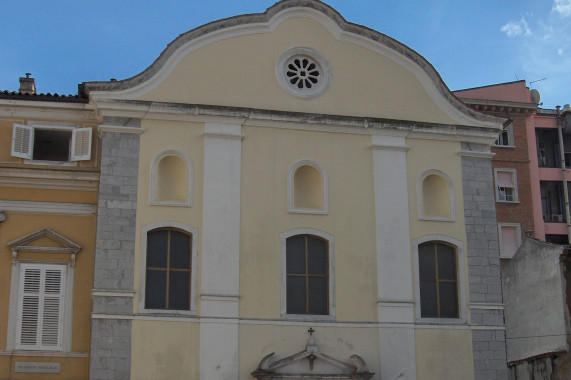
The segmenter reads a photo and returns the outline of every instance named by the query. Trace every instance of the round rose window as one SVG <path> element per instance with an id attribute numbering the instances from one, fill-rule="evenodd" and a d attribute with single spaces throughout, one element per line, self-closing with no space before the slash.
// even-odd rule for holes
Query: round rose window
<path id="1" fill-rule="evenodd" d="M 320 95 L 328 86 L 330 78 L 329 66 L 326 60 L 313 49 L 308 48 L 298 47 L 286 51 L 280 58 L 276 67 L 276 74 L 281 85 L 289 92 L 294 95 L 302 97 L 312 97 Z"/>

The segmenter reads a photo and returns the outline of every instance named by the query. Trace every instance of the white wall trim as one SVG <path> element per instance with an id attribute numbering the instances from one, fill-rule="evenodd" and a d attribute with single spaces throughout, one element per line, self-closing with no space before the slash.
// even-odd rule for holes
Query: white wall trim
<path id="1" fill-rule="evenodd" d="M 335 243 L 334 236 L 325 232 L 316 229 L 308 228 L 298 228 L 280 234 L 280 262 L 281 306 L 281 316 L 283 319 L 302 320 L 312 320 L 316 321 L 329 320 L 335 320 L 336 316 L 335 281 Z M 329 282 L 328 280 L 329 311 L 328 315 L 291 314 L 287 314 L 287 305 L 286 266 L 286 239 L 296 235 L 314 235 L 326 240 L 328 243 Z"/>
<path id="2" fill-rule="evenodd" d="M 287 180 L 288 192 L 287 191 L 288 199 L 287 198 L 288 205 L 288 212 L 292 213 L 313 214 L 328 214 L 328 178 L 327 173 L 324 167 L 316 161 L 307 159 L 303 160 L 300 160 L 296 162 L 290 167 Z M 306 165 L 314 167 L 321 174 L 323 191 L 323 209 L 301 209 L 295 208 L 293 204 L 294 200 L 293 192 L 294 180 L 293 178 L 296 170 L 300 167 Z"/>
<path id="3" fill-rule="evenodd" d="M 202 135 L 206 138 L 218 139 L 237 140 L 242 140 L 246 137 L 245 136 L 244 134 L 221 133 L 212 133 L 206 132 Z"/>
<path id="4" fill-rule="evenodd" d="M 418 216 L 419 220 L 434 221 L 455 221 L 456 217 L 455 212 L 455 195 L 453 182 L 447 174 L 440 170 L 436 169 L 428 169 L 421 173 L 417 181 L 417 187 L 416 191 L 417 195 Z M 448 186 L 449 197 L 450 217 L 423 215 L 423 209 L 424 202 L 423 195 L 423 181 L 430 175 L 436 175 L 445 180 Z"/>
<path id="5" fill-rule="evenodd" d="M 466 151 L 462 150 L 457 153 L 462 157 L 466 157 L 481 158 L 490 159 L 495 156 L 495 153 L 489 152 L 470 151 Z"/>
<path id="6" fill-rule="evenodd" d="M 430 323 L 439 325 L 461 323 L 466 323 L 468 318 L 466 285 L 467 273 L 467 261 L 465 256 L 464 243 L 461 241 L 445 235 L 427 235 L 413 240 L 413 252 L 415 291 L 415 313 L 417 323 Z M 421 318 L 420 292 L 419 273 L 418 245 L 431 241 L 441 241 L 454 246 L 457 256 L 457 278 L 458 304 L 459 318 Z"/>
<path id="7" fill-rule="evenodd" d="M 167 150 L 161 152 L 155 156 L 151 164 L 150 183 L 150 205 L 176 206 L 192 207 L 193 183 L 193 167 L 192 162 L 186 154 L 177 150 Z M 154 201 L 155 183 L 155 179 L 157 166 L 161 159 L 168 156 L 174 156 L 180 158 L 185 162 L 187 171 L 187 187 L 186 202 L 166 201 Z"/>
<path id="8" fill-rule="evenodd" d="M 134 298 L 135 296 L 135 292 L 114 291 L 110 290 L 103 290 L 93 289 L 92 292 L 92 296 L 101 297 L 108 297 L 129 298 Z"/>
<path id="9" fill-rule="evenodd" d="M 510 223 L 498 222 L 498 232 L 499 242 L 500 254 L 500 258 L 510 259 L 514 256 L 510 256 L 505 254 L 504 253 L 502 234 L 502 227 L 515 227 L 516 229 L 516 240 L 517 248 L 521 247 L 522 242 L 521 233 L 521 224 L 517 223 Z"/>
<path id="10" fill-rule="evenodd" d="M 118 126 L 108 125 L 99 125 L 98 127 L 98 131 L 102 133 L 114 133 L 135 134 L 139 134 L 139 135 L 145 132 L 146 130 L 145 128 L 133 127 Z"/>
<path id="11" fill-rule="evenodd" d="M 53 202 L 25 201 L 0 200 L 0 210 L 7 212 L 29 213 L 40 214 L 55 214 L 92 216 L 97 214 L 97 205 L 93 204 L 75 203 Z"/>
<path id="12" fill-rule="evenodd" d="M 396 151 L 405 152 L 409 150 L 411 146 L 404 145 L 400 145 L 380 144 L 373 144 L 369 147 L 373 150 L 379 150 Z"/>
<path id="13" fill-rule="evenodd" d="M 504 310 L 505 306 L 505 304 L 490 303 L 470 303 L 469 305 L 470 309 L 479 310 Z"/>
<path id="14" fill-rule="evenodd" d="M 197 297 L 198 275 L 198 265 L 197 261 L 198 255 L 198 229 L 175 221 L 160 221 L 141 226 L 140 259 L 139 300 L 138 299 L 139 309 L 139 313 L 157 313 L 189 315 L 195 315 L 197 312 Z M 147 233 L 158 228 L 176 228 L 184 231 L 188 233 L 192 236 L 191 259 L 191 272 L 190 270 L 191 279 L 190 310 L 171 310 L 145 309 L 145 290 L 147 246 Z"/>
<path id="15" fill-rule="evenodd" d="M 283 89 L 295 96 L 303 98 L 312 98 L 320 95 L 327 90 L 331 82 L 331 71 L 329 62 L 323 55 L 313 48 L 297 46 L 289 49 L 280 55 L 275 67 L 275 72 L 276 78 Z M 287 62 L 294 56 L 306 56 L 315 61 L 315 63 L 321 68 L 319 79 L 315 86 L 309 90 L 301 90 L 296 87 L 298 86 L 292 86 L 289 80 L 285 76 Z"/>
<path id="16" fill-rule="evenodd" d="M 0 350 L 0 356 L 8 356 L 31 357 L 51 357 L 74 358 L 85 358 L 90 356 L 87 352 L 65 352 L 43 351 L 39 351 L 17 350 Z"/>
<path id="17" fill-rule="evenodd" d="M 21 352 L 15 349 L 16 345 L 16 340 L 18 317 L 19 295 L 21 264 L 26 263 L 52 265 L 65 267 L 64 291 L 63 302 L 64 302 L 62 330 L 62 345 L 60 350 L 52 352 L 71 352 L 71 345 L 73 329 L 73 312 L 74 284 L 74 274 L 75 268 L 72 264 L 72 260 L 39 260 L 33 259 L 21 260 L 17 259 L 12 262 L 8 319 L 7 340 L 6 345 L 7 351 Z M 49 351 L 41 350 L 27 351 L 23 351 L 30 354 L 37 353 L 37 356 L 53 356 L 40 354 Z"/>

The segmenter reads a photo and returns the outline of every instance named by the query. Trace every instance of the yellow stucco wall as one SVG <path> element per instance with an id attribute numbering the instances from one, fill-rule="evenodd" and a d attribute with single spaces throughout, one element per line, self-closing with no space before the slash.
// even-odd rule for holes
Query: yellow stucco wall
<path id="1" fill-rule="evenodd" d="M 472 357 L 472 339 L 470 330 L 436 329 L 426 329 L 418 328 L 415 330 L 417 379 L 420 380 L 430 380 L 457 379 L 470 380 L 474 378 L 474 365 Z"/>
<path id="2" fill-rule="evenodd" d="M 459 154 L 460 148 L 460 142 L 417 139 L 409 138 L 406 142 L 410 148 L 407 152 L 407 163 L 409 194 L 409 215 L 411 223 L 411 240 L 428 235 L 445 235 L 466 242 L 464 219 L 461 158 Z M 446 174 L 453 183 L 455 200 L 455 221 L 427 221 L 419 220 L 418 209 L 418 195 L 417 182 L 422 173 L 431 169 L 436 169 Z"/>
<path id="3" fill-rule="evenodd" d="M 50 214 L 45 211 L 33 213 L 6 210 L 6 220 L 0 224 L 0 351 L 7 350 L 8 334 L 14 331 L 7 331 L 9 313 L 12 267 L 12 255 L 8 246 L 10 242 L 47 227 L 83 247 L 77 255 L 74 271 L 71 343 L 70 353 L 64 352 L 45 353 L 17 351 L 10 355 L 0 355 L 0 378 L 23 379 L 56 379 L 67 380 L 86 379 L 88 375 L 90 336 L 91 290 L 93 286 L 96 216 L 83 215 Z M 68 111 L 40 106 L 30 103 L 10 110 L 16 117 L 0 119 L 0 169 L 10 173 L 3 177 L 0 186 L 0 200 L 13 201 L 11 209 L 19 209 L 18 201 L 57 202 L 90 204 L 95 206 L 97 202 L 98 141 L 95 128 L 92 135 L 92 154 L 90 160 L 71 165 L 47 165 L 27 162 L 23 159 L 10 156 L 13 124 L 26 124 L 33 121 L 49 122 L 52 126 L 61 123 L 72 123 L 79 127 L 94 127 L 95 123 L 88 112 L 83 112 L 83 105 L 69 105 L 69 118 L 49 117 L 57 114 L 62 115 Z M 14 373 L 15 362 L 60 362 L 60 374 Z M 22 261 L 42 262 L 51 261 L 70 263 L 70 254 L 54 253 L 22 252 L 18 256 Z M 49 239 L 44 237 L 28 244 L 35 246 L 60 246 Z M 72 182 L 74 186 L 84 186 L 85 190 L 74 190 L 66 189 Z M 28 114 L 43 114 L 42 118 L 31 118 Z M 91 180 L 85 181 L 86 172 Z M 57 188 L 44 188 L 49 185 Z M 84 173 L 74 174 L 80 170 Z M 19 173 L 24 174 L 22 179 Z"/>
<path id="4" fill-rule="evenodd" d="M 6 350 L 8 318 L 9 309 L 11 272 L 12 268 L 11 260 L 12 256 L 7 243 L 44 228 L 49 228 L 67 238 L 80 245 L 82 249 L 76 256 L 75 274 L 73 288 L 72 334 L 71 351 L 77 353 L 84 353 L 84 357 L 67 358 L 63 355 L 59 356 L 38 357 L 37 355 L 27 356 L 22 353 L 11 358 L 0 356 L 0 377 L 10 377 L 2 372 L 13 370 L 13 364 L 17 361 L 49 361 L 61 363 L 61 375 L 57 378 L 68 379 L 86 378 L 87 374 L 90 329 L 91 291 L 93 284 L 94 241 L 96 220 L 94 216 L 75 216 L 28 214 L 6 212 L 6 220 L 0 224 L 0 304 L 5 306 L 0 308 L 0 350 Z M 63 260 L 69 262 L 70 254 L 57 254 L 25 252 L 19 254 L 20 259 L 37 261 L 54 260 Z M 45 238 L 29 244 L 39 246 L 43 241 L 48 246 L 54 246 L 53 242 L 46 242 Z M 30 378 L 30 374 L 22 373 L 12 378 Z M 41 378 L 50 379 L 55 377 L 41 374 Z"/>
<path id="5" fill-rule="evenodd" d="M 132 326 L 132 345 L 131 378 L 139 380 L 167 380 L 189 378 L 187 379 L 199 379 L 199 343 L 200 329 L 199 324 L 186 321 L 182 322 L 168 321 L 150 321 L 134 320 Z"/>
<path id="6" fill-rule="evenodd" d="M 136 294 L 134 305 L 135 311 L 138 311 L 140 267 L 141 233 L 142 227 L 152 223 L 167 221 L 173 221 L 181 223 L 199 230 L 197 241 L 192 242 L 200 247 L 201 235 L 200 231 L 202 223 L 204 152 L 204 123 L 144 120 L 141 126 L 147 130 L 141 135 L 140 143 L 139 172 L 137 196 L 137 216 L 135 250 L 135 280 L 134 287 Z M 192 164 L 192 207 L 178 206 L 150 205 L 151 167 L 154 159 L 157 155 L 166 150 L 176 150 L 187 155 Z M 200 249 L 198 263 L 200 268 Z M 200 284 L 200 270 L 199 272 L 198 284 Z"/>
<path id="7" fill-rule="evenodd" d="M 242 144 L 242 166 L 240 264 L 240 317 L 263 318 L 280 318 L 280 234 L 298 228 L 313 228 L 335 236 L 336 320 L 367 321 L 376 320 L 376 277 L 375 224 L 373 203 L 372 155 L 369 136 L 257 127 L 244 127 L 242 131 L 246 136 Z M 325 215 L 313 215 L 289 213 L 287 205 L 287 180 L 290 167 L 300 160 L 312 160 L 318 162 L 327 172 L 329 193 L 329 213 Z"/>
<path id="8" fill-rule="evenodd" d="M 176 67 L 160 85 L 138 99 L 145 100 L 247 107 L 288 111 L 379 117 L 393 119 L 423 121 L 448 124 L 456 123 L 437 106 L 421 83 L 410 71 L 386 56 L 352 43 L 338 41 L 324 25 L 311 19 L 299 17 L 283 21 L 272 33 L 251 34 L 225 39 L 201 47 L 182 59 Z M 320 96 L 310 99 L 299 98 L 290 94 L 280 86 L 275 74 L 275 66 L 282 53 L 291 48 L 300 46 L 314 48 L 330 62 L 332 77 L 330 87 Z"/>

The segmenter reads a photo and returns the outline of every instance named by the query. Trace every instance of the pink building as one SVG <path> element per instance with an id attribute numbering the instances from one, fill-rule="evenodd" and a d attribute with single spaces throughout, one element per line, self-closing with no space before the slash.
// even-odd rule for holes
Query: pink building
<path id="1" fill-rule="evenodd" d="M 571 176 L 571 156 L 571 110 L 568 104 L 561 110 L 545 109 L 539 108 L 539 93 L 526 87 L 525 80 L 492 85 L 456 91 L 455 95 L 474 109 L 507 119 L 503 131 L 492 150 L 495 155 L 492 162 L 496 195 L 496 212 L 500 242 L 500 254 L 502 259 L 511 259 L 526 234 L 541 240 L 561 244 L 568 244 L 569 212 L 568 182 Z"/>

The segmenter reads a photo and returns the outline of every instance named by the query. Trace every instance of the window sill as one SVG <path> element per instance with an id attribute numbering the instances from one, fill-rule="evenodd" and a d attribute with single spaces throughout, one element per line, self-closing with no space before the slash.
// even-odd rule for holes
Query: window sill
<path id="1" fill-rule="evenodd" d="M 142 316 L 165 317 L 193 317 L 197 315 L 197 310 L 172 310 L 150 309 L 141 309 L 138 314 Z"/>
<path id="2" fill-rule="evenodd" d="M 430 221 L 449 222 L 455 222 L 455 218 L 445 217 L 438 217 L 424 216 L 420 216 L 418 219 L 421 221 Z"/>
<path id="3" fill-rule="evenodd" d="M 305 214 L 324 215 L 328 215 L 328 211 L 327 210 L 313 209 L 288 209 L 289 214 L 290 213 Z"/>
<path id="4" fill-rule="evenodd" d="M 513 204 L 519 204 L 520 202 L 519 200 L 513 201 L 496 200 L 496 203 Z"/>
<path id="5" fill-rule="evenodd" d="M 59 161 L 39 160 L 29 160 L 28 159 L 24 160 L 25 165 L 26 164 L 36 165 L 49 166 L 77 166 L 77 162 L 73 161 Z"/>
<path id="6" fill-rule="evenodd" d="M 59 351 L 52 351 L 32 350 L 28 350 L 17 349 L 13 350 L 0 351 L 0 356 L 16 356 L 39 357 L 81 357 L 83 358 L 88 357 L 88 353 L 84 352 L 74 352 L 61 350 Z"/>
<path id="7" fill-rule="evenodd" d="M 513 149 L 517 147 L 514 145 L 494 145 L 496 144 L 492 145 L 492 147 L 497 148 L 509 148 Z"/>
<path id="8" fill-rule="evenodd" d="M 336 320 L 334 315 L 322 315 L 302 314 L 282 314 L 281 317 L 283 320 L 306 321 L 316 322 L 321 321 L 327 322 Z"/>
<path id="9" fill-rule="evenodd" d="M 467 320 L 466 320 L 462 318 L 421 318 L 416 320 L 416 323 L 419 325 L 467 325 Z"/>
<path id="10" fill-rule="evenodd" d="M 180 207 L 186 207 L 190 208 L 191 207 L 191 203 L 189 202 L 179 202 L 159 201 L 151 201 L 150 204 L 152 206 L 161 206 Z"/>

